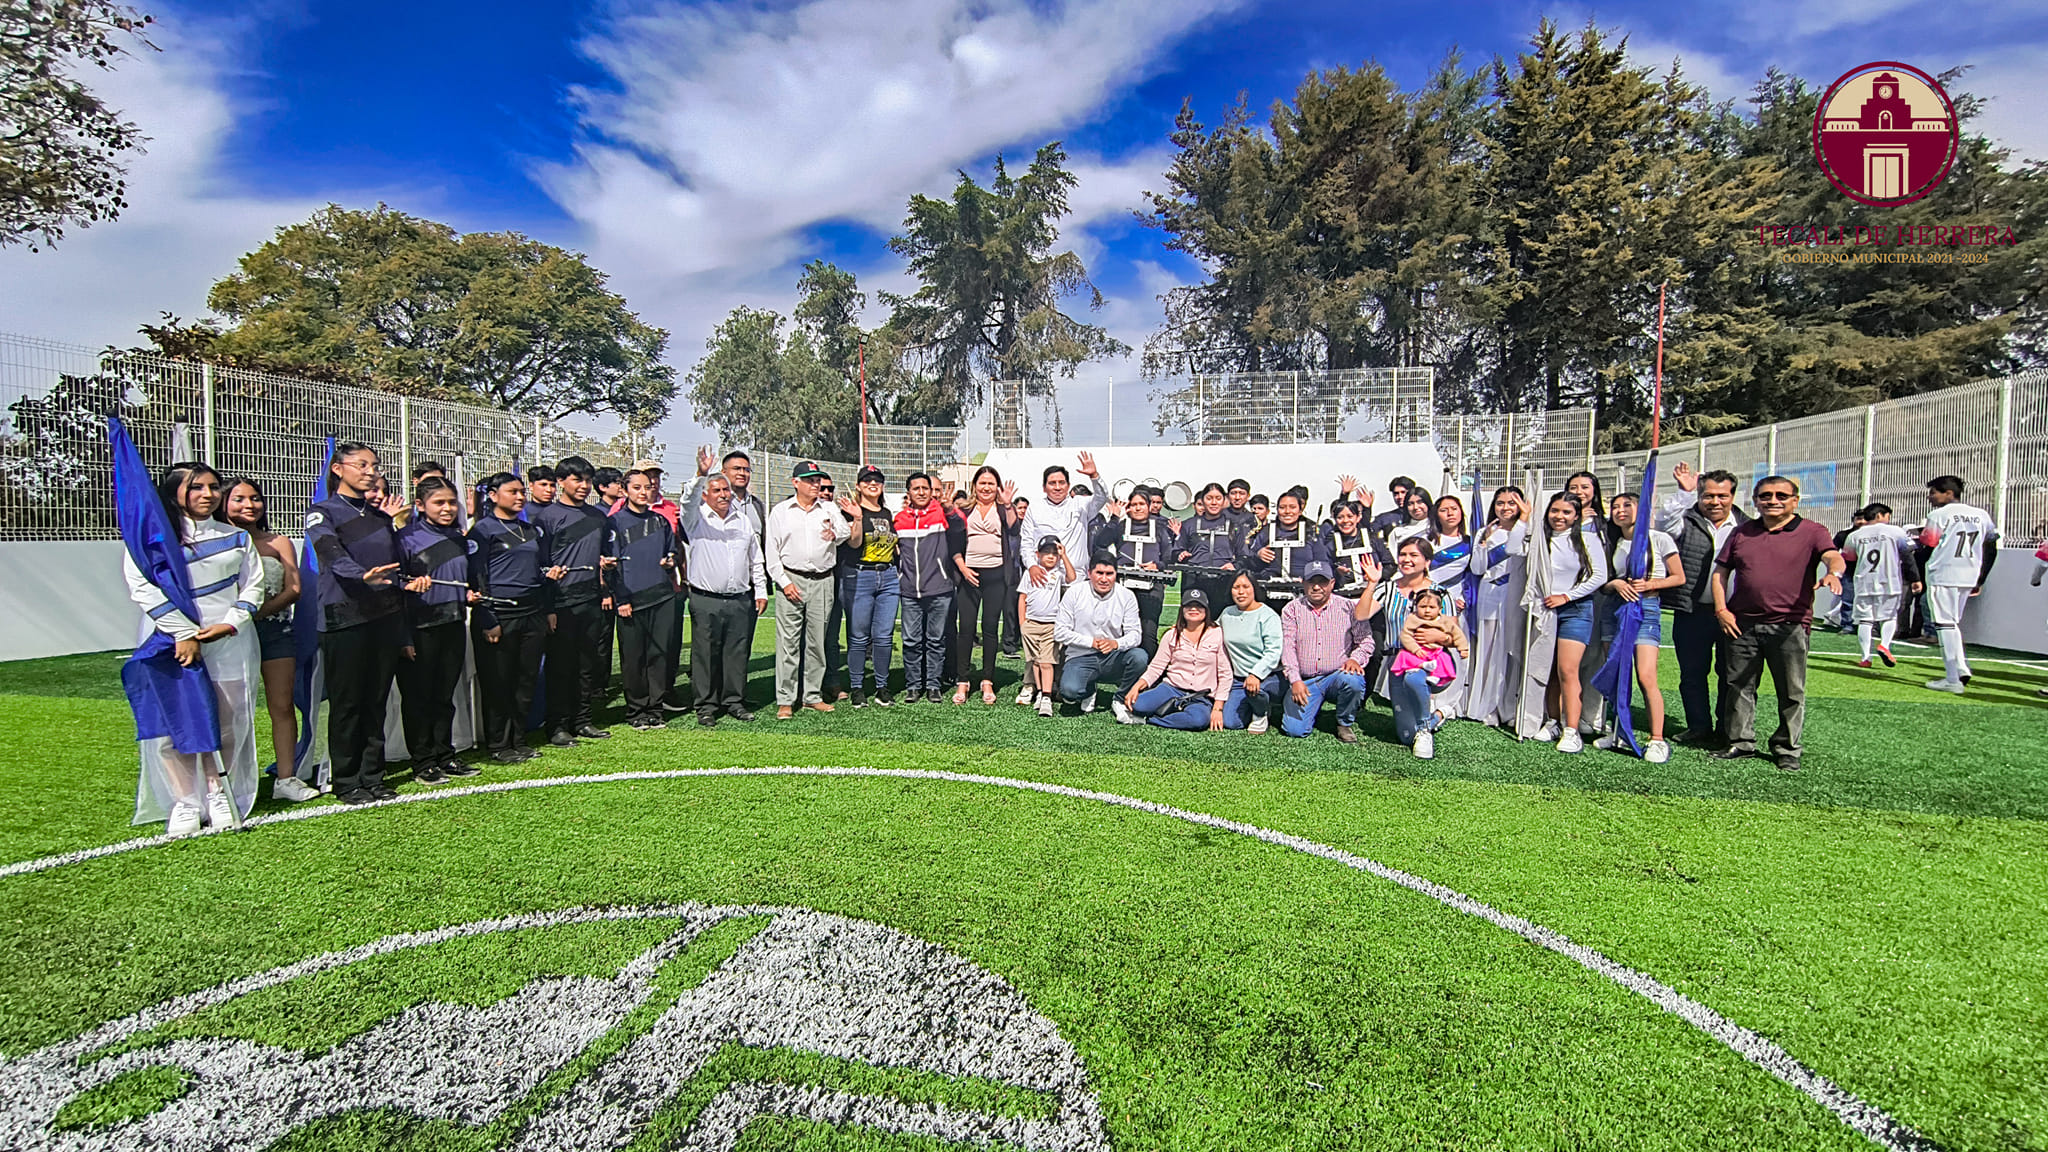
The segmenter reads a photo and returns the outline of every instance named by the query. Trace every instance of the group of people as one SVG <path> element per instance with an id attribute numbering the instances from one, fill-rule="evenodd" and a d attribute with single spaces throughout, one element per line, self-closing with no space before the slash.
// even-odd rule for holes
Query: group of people
<path id="1" fill-rule="evenodd" d="M 1311 737 L 1327 704 L 1337 742 L 1353 744 L 1368 699 L 1386 701 L 1396 740 L 1428 759 L 1443 724 L 1462 718 L 1554 743 L 1560 752 L 1636 747 L 1633 731 L 1606 731 L 1608 710 L 1592 674 L 1628 632 L 1634 648 L 1617 662 L 1646 690 L 1646 761 L 1670 757 L 1656 666 L 1670 609 L 1685 729 L 1674 738 L 1734 759 L 1758 754 L 1753 713 L 1763 670 L 1771 670 L 1781 717 L 1767 753 L 1781 770 L 1799 767 L 1806 655 L 1816 586 L 1851 599 L 1865 652 L 1887 662 L 1902 598 L 1926 585 L 1948 672 L 1929 687 L 1962 693 L 1970 678 L 1958 626 L 1996 555 L 1997 529 L 1952 476 L 1929 482 L 1930 513 L 1918 537 L 1890 524 L 1890 510 L 1873 504 L 1843 541 L 1798 514 L 1798 484 L 1774 475 L 1752 486 L 1754 518 L 1738 508 L 1733 474 L 1674 469 L 1677 492 L 1648 510 L 1630 493 L 1605 499 L 1593 474 L 1577 472 L 1537 510 L 1518 486 L 1499 487 L 1476 526 L 1461 500 L 1395 477 L 1390 511 L 1373 516 L 1374 493 L 1344 475 L 1325 519 L 1311 521 L 1305 485 L 1266 501 L 1242 481 L 1204 486 L 1186 520 L 1166 519 L 1163 490 L 1142 486 L 1113 501 L 1089 453 L 1077 455 L 1084 488 L 1060 464 L 1044 469 L 1037 501 L 985 466 L 956 494 L 922 471 L 904 478 L 895 500 L 880 468 L 860 467 L 847 494 L 813 461 L 794 466 L 791 497 L 768 507 L 754 492 L 748 454 L 700 452 L 695 475 L 669 500 L 657 462 L 601 471 L 582 458 L 487 477 L 466 493 L 431 461 L 413 469 L 410 498 L 385 490 L 375 449 L 343 442 L 305 524 L 307 566 L 268 522 L 261 485 L 186 462 L 163 473 L 158 492 L 182 538 L 202 619 L 188 619 L 128 561 L 128 582 L 146 624 L 175 638 L 179 662 L 205 665 L 222 696 L 223 753 L 233 786 L 209 791 L 199 766 L 146 742 L 137 816 L 187 834 L 255 797 L 254 683 L 264 684 L 280 799 L 305 800 L 328 790 L 350 805 L 386 799 L 387 731 L 402 737 L 416 783 L 432 785 L 479 771 L 455 752 L 476 678 L 474 743 L 498 764 L 534 758 L 526 733 L 559 747 L 602 738 L 615 648 L 629 726 L 651 730 L 690 710 L 700 726 L 755 720 L 745 694 L 757 620 L 774 603 L 774 714 L 946 701 L 995 705 L 998 648 L 1028 662 L 1015 701 L 1046 717 L 1107 705 L 1121 723 Z M 294 715 L 295 613 L 315 613 L 326 725 L 325 773 L 312 768 Z M 685 613 L 694 618 L 687 702 L 678 687 Z M 890 667 L 900 617 L 904 671 L 899 702 Z M 1178 612 L 1161 633 L 1167 588 L 1179 585 Z"/>

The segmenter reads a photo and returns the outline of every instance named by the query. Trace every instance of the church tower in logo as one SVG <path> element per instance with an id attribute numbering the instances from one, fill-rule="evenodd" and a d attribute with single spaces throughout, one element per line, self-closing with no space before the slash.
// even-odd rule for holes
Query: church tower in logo
<path id="1" fill-rule="evenodd" d="M 1945 179 L 1955 159 L 1960 131 L 1953 105 L 1937 81 L 1917 69 L 1894 61 L 1862 65 L 1839 78 L 1821 98 L 1814 120 L 1815 158 L 1831 182 L 1848 197 L 1866 205 L 1886 207 L 1910 203 L 1927 195 Z"/>

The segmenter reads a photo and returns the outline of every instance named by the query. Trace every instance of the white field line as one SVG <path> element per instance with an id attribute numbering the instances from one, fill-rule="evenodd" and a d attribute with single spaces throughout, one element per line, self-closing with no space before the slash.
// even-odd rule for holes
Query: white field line
<path id="1" fill-rule="evenodd" d="M 361 806 L 331 804 L 300 807 L 246 820 L 249 828 L 471 796 L 588 784 L 721 777 L 778 776 L 858 777 L 926 780 L 1016 789 L 1121 807 L 1242 835 L 1366 872 L 1487 922 L 1564 957 L 1638 995 L 1695 1027 L 1739 1056 L 1815 1101 L 1872 1142 L 1895 1152 L 1934 1152 L 1937 1146 L 1910 1127 L 1800 1063 L 1775 1042 L 1733 1022 L 1647 974 L 1628 967 L 1553 930 L 1495 908 L 1445 886 L 1349 852 L 1286 833 L 1136 798 L 1037 781 L 933 770 L 819 766 L 733 767 L 728 768 L 656 770 L 518 780 L 416 793 Z M 0 877 L 36 873 L 76 863 L 171 843 L 171 837 L 158 835 L 0 866 Z M 210 828 L 190 839 L 224 834 Z"/>

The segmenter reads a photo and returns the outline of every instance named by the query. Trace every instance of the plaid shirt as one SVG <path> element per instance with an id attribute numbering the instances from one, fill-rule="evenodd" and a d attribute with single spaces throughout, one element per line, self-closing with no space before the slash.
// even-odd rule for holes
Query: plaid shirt
<path id="1" fill-rule="evenodd" d="M 1346 660 L 1356 661 L 1362 666 L 1371 658 L 1374 644 L 1369 622 L 1353 620 L 1356 600 L 1333 594 L 1321 610 L 1310 608 L 1306 595 L 1288 602 L 1282 613 L 1282 670 L 1290 684 L 1341 669 Z"/>

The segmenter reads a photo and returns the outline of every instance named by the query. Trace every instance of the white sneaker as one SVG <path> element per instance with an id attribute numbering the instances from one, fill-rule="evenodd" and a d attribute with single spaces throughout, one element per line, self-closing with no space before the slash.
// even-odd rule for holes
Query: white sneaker
<path id="1" fill-rule="evenodd" d="M 1048 718 L 1053 716 L 1055 711 L 1053 697 L 1049 694 L 1039 696 L 1036 702 L 1036 711 L 1039 716 Z"/>
<path id="2" fill-rule="evenodd" d="M 1652 740 L 1645 746 L 1644 757 L 1645 762 L 1659 764 L 1666 763 L 1670 758 L 1670 748 L 1667 741 L 1661 740 Z"/>
<path id="3" fill-rule="evenodd" d="M 1080 703 L 1080 713 L 1089 714 L 1096 710 L 1097 700 L 1097 693 L 1091 689 L 1084 697 Z"/>
<path id="4" fill-rule="evenodd" d="M 1575 729 L 1565 729 L 1555 745 L 1559 752 L 1573 754 L 1581 752 L 1583 746 L 1583 742 L 1579 732 Z"/>
<path id="5" fill-rule="evenodd" d="M 1560 736 L 1560 725 L 1555 721 L 1546 721 L 1534 738 L 1543 742 L 1556 742 Z"/>
<path id="6" fill-rule="evenodd" d="M 1612 735 L 1603 735 L 1593 741 L 1593 745 L 1597 750 L 1610 751 L 1614 749 L 1616 741 L 1616 737 Z"/>
<path id="7" fill-rule="evenodd" d="M 1143 719 L 1132 714 L 1122 697 L 1113 697 L 1111 703 L 1111 711 L 1120 724 L 1138 724 L 1143 723 Z"/>
<path id="8" fill-rule="evenodd" d="M 1035 692 L 1033 685 L 1028 680 L 1020 687 L 1014 702 L 1019 705 L 1032 705 Z"/>
<path id="9" fill-rule="evenodd" d="M 207 821 L 216 829 L 232 828 L 234 819 L 228 796 L 225 792 L 214 792 L 209 795 L 207 805 Z"/>
<path id="10" fill-rule="evenodd" d="M 1434 753 L 1434 746 L 1433 733 L 1429 731 L 1420 731 L 1415 734 L 1412 749 L 1416 759 L 1433 759 Z"/>
<path id="11" fill-rule="evenodd" d="M 321 793 L 295 776 L 286 776 L 278 778 L 273 787 L 273 798 L 295 803 L 317 798 Z"/>
<path id="12" fill-rule="evenodd" d="M 1931 690 L 1950 693 L 1960 695 L 1965 693 L 1965 687 L 1961 682 L 1944 678 L 1925 682 L 1925 687 Z"/>
<path id="13" fill-rule="evenodd" d="M 1262 735 L 1269 731 L 1269 716 L 1259 716 L 1251 719 L 1246 728 L 1247 733 L 1253 735 Z M 2048 695 L 2048 690 L 2043 692 Z"/>
<path id="14" fill-rule="evenodd" d="M 198 832 L 201 826 L 201 809 L 197 802 L 181 800 L 175 802 L 168 817 L 165 830 L 167 835 L 175 837 L 192 835 Z"/>

